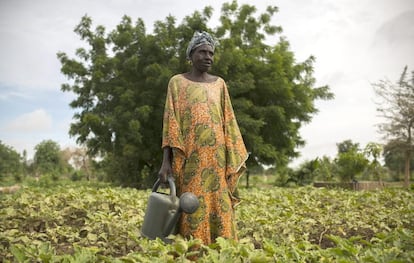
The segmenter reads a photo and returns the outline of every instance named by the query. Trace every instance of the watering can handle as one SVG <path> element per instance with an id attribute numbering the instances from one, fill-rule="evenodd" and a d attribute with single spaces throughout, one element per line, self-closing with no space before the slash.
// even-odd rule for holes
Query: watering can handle
<path id="1" fill-rule="evenodd" d="M 167 175 L 167 180 L 169 185 L 170 191 L 170 195 L 174 197 L 176 196 L 176 189 L 173 177 L 169 175 L 168 177 Z M 158 189 L 161 183 L 160 179 L 158 178 L 154 185 L 152 189 L 152 192 L 156 192 Z"/>

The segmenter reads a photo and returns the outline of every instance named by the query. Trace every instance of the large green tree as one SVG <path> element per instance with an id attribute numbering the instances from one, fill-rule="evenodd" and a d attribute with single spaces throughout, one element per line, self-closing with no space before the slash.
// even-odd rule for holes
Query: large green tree
<path id="1" fill-rule="evenodd" d="M 317 111 L 314 104 L 315 100 L 333 98 L 327 87 L 314 87 L 313 68 L 313 56 L 303 62 L 297 63 L 286 39 L 275 37 L 282 29 L 271 24 L 271 19 L 277 11 L 277 7 L 269 7 L 264 13 L 257 16 L 255 6 L 239 5 L 235 2 L 223 4 L 219 27 L 212 29 L 207 26 L 213 11 L 211 6 L 187 16 L 179 26 L 172 15 L 161 21 L 156 21 L 153 34 L 147 34 L 143 20 L 139 19 L 133 24 L 127 15 L 115 29 L 107 34 L 103 25 L 92 29 L 92 19 L 85 15 L 74 31 L 87 43 L 88 48 L 79 48 L 76 52 L 77 58 L 70 58 L 65 52 L 59 52 L 58 57 L 62 65 L 61 71 L 72 81 L 62 85 L 62 91 L 75 93 L 76 97 L 69 105 L 76 110 L 69 134 L 77 138 L 78 143 L 86 145 L 91 155 L 101 155 L 111 179 L 127 185 L 144 186 L 146 178 L 153 180 L 153 173 L 158 170 L 161 160 L 161 130 L 166 88 L 169 78 L 174 74 L 187 71 L 189 66 L 185 58 L 185 49 L 195 30 L 205 30 L 213 33 L 220 43 L 216 50 L 214 72 L 227 81 L 234 108 L 250 155 L 249 165 L 286 165 L 289 160 L 298 156 L 298 148 L 305 143 L 299 133 L 300 127 L 310 120 Z M 273 45 L 265 44 L 270 38 L 278 42 Z"/>
<path id="2" fill-rule="evenodd" d="M 387 148 L 395 151 L 399 151 L 404 154 L 405 170 L 404 182 L 406 187 L 409 187 L 410 181 L 410 163 L 414 148 L 414 71 L 411 72 L 411 76 L 409 76 L 408 67 L 406 66 L 403 71 L 399 80 L 395 83 L 388 80 L 383 80 L 373 84 L 374 90 L 379 99 L 377 110 L 385 121 L 379 125 L 379 130 L 387 141 Z"/>
<path id="3" fill-rule="evenodd" d="M 312 74 L 314 57 L 310 56 L 306 61 L 298 63 L 295 59 L 294 54 L 290 49 L 288 41 L 283 38 L 276 38 L 276 34 L 281 32 L 281 27 L 272 25 L 271 20 L 274 14 L 278 11 L 277 7 L 268 7 L 265 13 L 255 17 L 255 6 L 243 5 L 239 7 L 235 1 L 230 4 L 223 4 L 221 19 L 221 25 L 216 29 L 216 34 L 220 39 L 220 58 L 214 69 L 227 79 L 236 112 L 248 149 L 251 153 L 249 160 L 250 164 L 261 164 L 283 166 L 290 160 L 298 156 L 298 149 L 305 144 L 298 131 L 302 125 L 310 121 L 313 115 L 317 112 L 314 103 L 316 99 L 328 99 L 333 97 L 326 86 L 314 88 L 315 80 Z M 274 45 L 264 44 L 271 39 L 279 41 Z"/>

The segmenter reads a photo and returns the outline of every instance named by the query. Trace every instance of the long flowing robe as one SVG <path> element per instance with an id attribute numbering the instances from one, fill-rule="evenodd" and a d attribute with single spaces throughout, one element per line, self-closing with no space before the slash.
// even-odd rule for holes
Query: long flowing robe
<path id="1" fill-rule="evenodd" d="M 212 83 L 196 82 L 186 79 L 182 74 L 173 76 L 169 81 L 163 123 L 162 147 L 169 146 L 173 151 L 172 168 L 177 188 L 177 195 L 186 192 L 191 192 L 199 198 L 200 206 L 195 213 L 189 215 L 184 213 L 179 222 L 179 233 L 186 237 L 190 236 L 200 239 L 206 244 L 213 243 L 218 236 L 237 239 L 234 212 L 234 206 L 238 201 L 235 191 L 239 178 L 245 169 L 245 162 L 248 156 L 233 110 L 225 81 L 221 77 Z"/>

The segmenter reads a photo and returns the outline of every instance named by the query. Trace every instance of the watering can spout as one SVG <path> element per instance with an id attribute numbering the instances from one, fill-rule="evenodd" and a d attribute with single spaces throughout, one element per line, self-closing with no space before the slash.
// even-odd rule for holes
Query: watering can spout
<path id="1" fill-rule="evenodd" d="M 192 214 L 193 213 L 198 209 L 199 205 L 199 201 L 197 197 L 193 194 L 189 192 L 184 192 L 180 197 L 178 210 L 176 212 L 170 219 L 166 225 L 165 229 L 164 230 L 164 235 L 166 236 L 170 235 L 173 231 L 182 213 L 183 212 L 188 214 Z"/>

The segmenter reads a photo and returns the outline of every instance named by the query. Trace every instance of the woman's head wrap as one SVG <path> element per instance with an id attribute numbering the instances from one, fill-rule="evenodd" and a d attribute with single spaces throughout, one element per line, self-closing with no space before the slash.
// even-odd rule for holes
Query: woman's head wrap
<path id="1" fill-rule="evenodd" d="M 198 32 L 200 31 L 196 31 L 193 36 L 187 48 L 186 53 L 186 57 L 189 61 L 191 59 L 190 55 L 193 50 L 202 45 L 206 44 L 211 46 L 214 52 L 216 42 L 210 34 L 204 31 Z"/>

